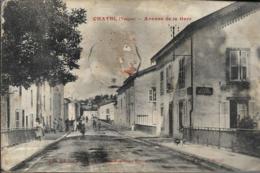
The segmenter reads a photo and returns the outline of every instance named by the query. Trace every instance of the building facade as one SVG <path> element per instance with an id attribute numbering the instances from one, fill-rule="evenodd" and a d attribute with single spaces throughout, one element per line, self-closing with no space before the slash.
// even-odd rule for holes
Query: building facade
<path id="1" fill-rule="evenodd" d="M 88 120 L 90 120 L 94 117 L 98 117 L 98 113 L 97 109 L 86 109 L 88 110 L 84 110 L 83 113 L 84 118 L 86 119 L 87 116 Z"/>
<path id="2" fill-rule="evenodd" d="M 155 55 L 151 60 L 156 63 L 158 73 L 157 76 L 157 84 L 160 89 L 159 105 L 163 119 L 162 130 L 162 134 L 173 136 L 178 136 L 182 134 L 182 129 L 186 127 L 193 128 L 199 127 L 202 128 L 241 128 L 239 125 L 244 117 L 250 117 L 256 121 L 255 128 L 259 127 L 259 97 L 259 46 L 260 34 L 256 32 L 252 34 L 252 28 L 259 28 L 259 23 L 252 22 L 256 18 L 260 17 L 259 4 L 245 3 L 234 3 L 216 12 L 194 22 L 189 25 Z"/>
<path id="3" fill-rule="evenodd" d="M 110 101 L 112 102 L 105 103 L 99 106 L 98 109 L 98 119 L 109 122 L 114 122 L 116 112 L 116 108 L 115 103 L 114 101 Z"/>
<path id="4" fill-rule="evenodd" d="M 122 124 L 128 127 L 134 126 L 136 130 L 140 130 L 148 133 L 155 134 L 160 134 L 161 120 L 162 120 L 159 109 L 157 107 L 158 99 L 157 101 L 157 96 L 159 92 L 157 88 L 158 88 L 156 79 L 157 69 L 156 65 L 139 71 L 125 80 L 123 85 L 118 90 L 117 109 L 118 113 L 114 124 Z"/>
<path id="5" fill-rule="evenodd" d="M 123 85 L 117 90 L 118 95 L 117 96 L 117 114 L 115 118 L 115 124 L 119 126 L 129 128 L 133 125 L 135 124 L 134 102 L 134 77 L 130 76 L 129 78 L 125 80 Z"/>

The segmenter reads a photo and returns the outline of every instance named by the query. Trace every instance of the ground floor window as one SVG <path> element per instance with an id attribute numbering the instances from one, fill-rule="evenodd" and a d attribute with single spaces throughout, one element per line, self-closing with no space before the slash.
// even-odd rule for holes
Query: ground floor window
<path id="1" fill-rule="evenodd" d="M 16 128 L 19 128 L 19 112 L 18 111 L 14 114 L 16 114 Z"/>
<path id="2" fill-rule="evenodd" d="M 26 128 L 28 128 L 28 116 L 26 116 Z"/>
<path id="3" fill-rule="evenodd" d="M 164 117 L 164 105 L 165 104 L 161 103 L 160 109 L 161 113 L 160 111 L 162 117 L 163 115 Z"/>

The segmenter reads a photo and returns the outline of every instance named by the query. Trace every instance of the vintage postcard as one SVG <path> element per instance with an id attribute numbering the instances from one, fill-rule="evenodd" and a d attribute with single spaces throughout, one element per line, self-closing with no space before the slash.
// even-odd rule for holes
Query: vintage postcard
<path id="1" fill-rule="evenodd" d="M 260 172 L 260 6 L 259 2 L 173 0 L 1 0 L 1 115 L 1 172 L 176 172 Z"/>

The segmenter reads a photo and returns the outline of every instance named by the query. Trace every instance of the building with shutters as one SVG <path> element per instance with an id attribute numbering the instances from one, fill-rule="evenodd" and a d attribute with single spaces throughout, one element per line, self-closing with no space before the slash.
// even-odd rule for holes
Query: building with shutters
<path id="1" fill-rule="evenodd" d="M 260 129 L 260 122 L 259 118 L 260 106 L 260 65 L 260 33 L 255 29 L 260 27 L 260 23 L 255 21 L 260 17 L 260 3 L 235 2 L 190 24 L 178 34 L 168 43 L 152 57 L 151 61 L 157 68 L 157 87 L 161 93 L 157 97 L 158 102 L 157 109 L 160 110 L 163 120 L 161 133 L 165 135 L 176 136 L 182 136 L 184 128 L 217 128 L 234 129 L 241 128 L 241 122 L 245 117 L 249 117 L 254 120 L 254 129 Z"/>
<path id="2" fill-rule="evenodd" d="M 118 94 L 117 101 L 117 112 L 118 110 L 117 116 L 115 119 L 115 124 L 120 124 L 123 126 L 130 127 L 134 126 L 135 129 L 152 134 L 160 134 L 161 121 L 161 117 L 159 113 L 159 109 L 157 107 L 158 102 L 157 97 L 159 93 L 156 78 L 157 71 L 156 73 L 157 66 L 151 66 L 136 73 L 129 77 L 125 80 L 123 85 L 117 90 Z"/>

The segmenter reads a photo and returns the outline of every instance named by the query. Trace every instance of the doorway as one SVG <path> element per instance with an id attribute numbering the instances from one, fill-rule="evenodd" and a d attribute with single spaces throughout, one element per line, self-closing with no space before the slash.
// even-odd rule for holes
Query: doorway
<path id="1" fill-rule="evenodd" d="M 238 128 L 239 126 L 239 121 L 245 117 L 246 116 L 248 116 L 248 101 L 246 100 L 230 100 L 230 128 Z"/>
<path id="2" fill-rule="evenodd" d="M 169 135 L 172 136 L 173 136 L 173 102 L 172 100 L 169 104 Z"/>
<path id="3" fill-rule="evenodd" d="M 183 121 L 184 109 L 184 105 L 183 101 L 180 101 L 179 104 L 179 129 L 182 129 L 183 127 Z"/>

